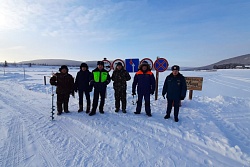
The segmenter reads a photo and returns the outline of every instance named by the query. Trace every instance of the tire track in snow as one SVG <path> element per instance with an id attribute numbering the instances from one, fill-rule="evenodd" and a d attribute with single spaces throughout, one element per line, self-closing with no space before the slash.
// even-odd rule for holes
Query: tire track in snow
<path id="1" fill-rule="evenodd" d="M 5 85 L 0 93 L 0 99 L 4 99 L 4 103 L 8 105 L 11 101 L 11 107 L 13 112 L 13 116 L 16 117 L 14 114 L 18 114 L 17 120 L 21 119 L 26 121 L 26 123 L 32 123 L 35 121 L 34 118 L 40 118 L 41 116 L 39 113 L 40 111 L 24 102 L 20 100 L 19 98 L 17 102 L 16 95 L 14 94 L 9 94 L 13 92 L 6 91 L 6 87 L 11 86 L 9 85 Z M 46 164 L 49 164 L 49 166 L 60 166 L 59 160 L 57 160 L 53 153 L 52 154 L 49 148 L 53 148 L 53 146 L 47 142 L 46 143 L 47 139 L 42 136 L 38 133 L 37 132 L 37 130 L 39 130 L 38 124 L 33 128 L 38 128 L 29 133 L 34 139 L 36 135 L 36 141 L 39 145 L 43 150 L 40 153 L 44 160 Z M 10 161 L 11 163 L 10 167 L 11 166 L 15 166 L 17 164 L 15 163 L 20 163 L 19 158 L 17 159 L 16 160 L 17 156 L 13 154 L 20 152 L 16 149 L 19 147 L 23 148 L 23 144 L 14 142 L 19 139 L 12 137 L 10 142 L 16 145 L 12 148 L 16 148 L 13 152 L 12 156 L 9 154 L 12 150 L 8 151 L 8 158 L 6 162 L 5 160 L 5 166 L 9 166 Z M 12 134 L 20 135 L 20 123 L 14 123 L 16 124 L 8 126 L 11 127 L 8 129 L 13 129 L 13 127 L 14 125 L 14 129 L 18 129 L 17 130 L 13 130 Z M 23 141 L 23 132 L 21 132 L 21 137 L 18 138 Z M 25 111 L 28 109 L 31 110 L 33 114 L 28 114 L 30 113 Z M 51 162 L 51 157 L 55 157 L 55 162 Z M 39 124 L 47 124 L 47 121 L 43 122 Z M 22 149 L 22 154 L 25 155 L 24 151 Z M 36 134 L 31 135 L 35 132 Z M 28 131 L 30 131 L 28 126 Z"/>
<path id="2" fill-rule="evenodd" d="M 218 127 L 222 129 L 222 131 L 226 132 L 227 136 L 228 134 L 233 135 L 233 138 L 236 139 L 237 143 L 244 152 L 250 152 L 250 145 L 249 136 L 243 132 L 240 131 L 240 129 L 234 128 L 236 127 L 232 125 L 234 124 L 227 121 L 222 117 L 217 113 L 219 112 L 212 111 L 213 114 L 215 119 L 216 119 L 216 124 L 218 124 Z M 242 144 L 243 142 L 243 146 Z"/>
<path id="3" fill-rule="evenodd" d="M 14 166 L 19 166 L 19 163 L 24 159 L 23 144 L 23 130 L 22 125 L 19 120 L 15 117 L 14 116 L 11 120 L 11 128 L 8 129 L 8 139 L 3 148 L 1 152 L 2 153 L 4 154 L 1 161 L 2 165 L 0 166 L 11 166 L 16 167 Z"/>
<path id="4" fill-rule="evenodd" d="M 250 92 L 250 86 L 247 86 L 237 83 L 238 84 L 230 82 L 223 80 L 215 78 L 212 79 L 209 79 L 209 80 L 217 83 L 220 84 L 234 88 L 240 89 L 244 91 Z"/>
<path id="5" fill-rule="evenodd" d="M 225 84 L 225 81 L 214 79 L 208 79 L 208 80 L 217 84 L 218 84 L 228 87 L 241 90 L 245 92 L 250 92 L 250 90 L 245 88 L 240 88 L 241 85 L 238 85 L 230 83 L 230 84 L 226 82 Z"/>
<path id="6" fill-rule="evenodd" d="M 95 162 L 91 162 L 95 165 L 93 166 L 103 166 L 103 159 L 101 159 L 101 157 L 104 158 L 102 154 L 96 148 L 95 152 L 92 152 L 88 151 L 89 147 L 90 147 L 89 143 L 83 141 L 87 140 L 85 139 L 76 132 L 76 129 L 79 129 L 78 126 L 72 124 L 74 121 L 71 120 L 71 122 L 72 123 L 67 123 L 67 127 L 64 122 L 61 122 L 61 123 L 59 127 L 60 129 L 71 137 L 71 141 L 73 138 L 79 145 L 79 147 L 78 148 L 82 150 L 81 153 L 80 157 L 82 157 L 86 159 L 90 159 L 91 156 L 95 156 L 100 158 L 96 159 L 95 158 Z M 113 164 L 109 161 L 105 161 L 105 165 L 108 166 L 112 166 Z M 65 118 L 67 117 L 62 117 L 61 121 L 63 119 L 64 119 L 68 121 L 70 119 Z M 89 162 L 83 161 L 86 163 L 91 163 Z M 77 130 L 78 132 L 83 130 Z M 87 127 L 85 126 L 84 126 L 85 128 Z M 90 127 L 87 128 L 90 129 Z M 102 136 L 102 137 L 106 138 L 103 136 Z"/>

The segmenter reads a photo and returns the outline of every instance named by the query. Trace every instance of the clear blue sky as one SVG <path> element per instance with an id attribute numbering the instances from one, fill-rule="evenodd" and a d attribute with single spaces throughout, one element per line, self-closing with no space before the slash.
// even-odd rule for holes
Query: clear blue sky
<path id="1" fill-rule="evenodd" d="M 17 0 L 2 0 L 0 7 L 0 61 L 16 62 L 28 60 L 54 58 L 58 58 L 85 61 L 92 60 L 100 60 L 106 57 L 112 60 L 118 58 L 150 58 L 155 60 L 157 56 L 166 58 L 170 64 L 178 64 L 182 66 L 200 66 L 210 64 L 223 59 L 250 53 L 250 0 L 185 0 L 181 1 L 173 0 Z"/>

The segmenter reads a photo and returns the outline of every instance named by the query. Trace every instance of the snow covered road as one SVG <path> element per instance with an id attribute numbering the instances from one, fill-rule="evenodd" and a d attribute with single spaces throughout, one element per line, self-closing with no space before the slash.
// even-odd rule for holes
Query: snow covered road
<path id="1" fill-rule="evenodd" d="M 0 167 L 15 166 L 54 166 L 110 166 L 139 166 L 143 167 L 148 166 L 232 166 L 250 166 L 250 97 L 247 93 L 250 89 L 250 77 L 248 73 L 237 71 L 221 71 L 209 73 L 186 72 L 185 76 L 204 76 L 204 88 L 202 92 L 194 92 L 195 96 L 192 101 L 184 100 L 180 113 L 180 122 L 176 123 L 172 120 L 163 120 L 166 108 L 166 101 L 161 97 L 156 101 L 152 100 L 151 104 L 153 117 L 148 118 L 143 110 L 141 115 L 134 115 L 135 107 L 132 103 L 133 97 L 128 95 L 128 101 L 127 114 L 114 112 L 114 101 L 112 85 L 109 85 L 104 115 L 98 114 L 92 117 L 84 113 L 77 113 L 77 99 L 70 98 L 70 113 L 55 117 L 55 121 L 50 120 L 51 103 L 50 86 L 42 86 L 42 74 L 48 74 L 49 69 L 44 71 L 38 69 L 27 73 L 27 78 L 23 79 L 21 74 L 0 76 Z M 128 93 L 132 90 L 129 82 Z M 161 93 L 162 80 L 159 87 Z M 161 75 L 166 76 L 167 73 Z"/>

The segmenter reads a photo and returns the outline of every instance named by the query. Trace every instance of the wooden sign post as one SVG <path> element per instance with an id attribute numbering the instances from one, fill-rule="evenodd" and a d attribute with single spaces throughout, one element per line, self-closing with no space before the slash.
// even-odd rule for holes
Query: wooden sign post
<path id="1" fill-rule="evenodd" d="M 201 91 L 202 90 L 203 78 L 204 77 L 185 77 L 187 86 L 187 90 L 189 90 L 189 99 L 192 100 L 193 92 L 193 90 L 197 90 Z"/>

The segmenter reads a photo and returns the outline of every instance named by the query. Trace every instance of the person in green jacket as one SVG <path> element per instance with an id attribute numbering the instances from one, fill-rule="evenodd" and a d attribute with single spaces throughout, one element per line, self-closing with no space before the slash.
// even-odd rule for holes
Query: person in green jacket
<path id="1" fill-rule="evenodd" d="M 104 69 L 104 62 L 102 61 L 98 61 L 97 64 L 97 68 L 93 70 L 91 76 L 90 85 L 94 87 L 94 95 L 92 109 L 89 115 L 90 116 L 94 115 L 96 114 L 96 110 L 98 105 L 99 96 L 101 96 L 101 99 L 99 107 L 99 112 L 102 114 L 104 114 L 104 110 L 103 109 L 105 101 L 105 95 L 107 86 L 110 82 L 111 79 L 109 74 L 107 70 Z"/>

